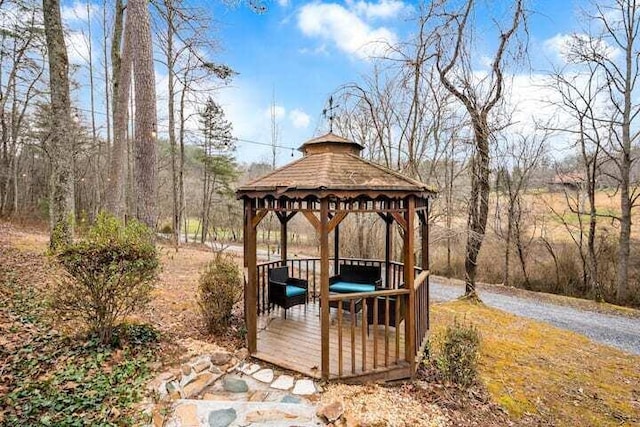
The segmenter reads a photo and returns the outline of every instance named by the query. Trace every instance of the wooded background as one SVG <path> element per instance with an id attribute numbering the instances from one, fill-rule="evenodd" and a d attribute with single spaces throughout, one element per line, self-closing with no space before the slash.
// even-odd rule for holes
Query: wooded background
<path id="1" fill-rule="evenodd" d="M 570 37 L 566 45 L 567 67 L 549 71 L 544 86 L 556 94 L 546 107 L 554 112 L 546 122 L 515 123 L 513 105 L 504 101 L 511 91 L 513 71 L 527 65 L 527 16 L 531 12 L 522 0 L 492 6 L 477 1 L 439 1 L 417 7 L 412 36 L 386 48 L 386 55 L 373 59 L 372 72 L 329 93 L 340 107 L 333 111 L 334 131 L 365 146 L 364 157 L 432 185 L 440 192 L 431 212 L 432 272 L 463 278 L 471 295 L 478 280 L 627 304 L 640 304 L 640 248 L 637 209 L 639 192 L 638 99 L 640 13 L 634 1 L 620 0 L 592 3 L 581 12 L 585 31 Z M 235 160 L 233 129 L 216 98 L 216 89 L 234 79 L 233 64 L 215 63 L 218 41 L 208 37 L 212 23 L 208 11 L 185 6 L 181 0 L 111 0 L 86 4 L 84 39 L 88 55 L 79 67 L 68 65 L 69 41 L 62 25 L 59 0 L 0 0 L 0 216 L 27 223 L 49 222 L 52 248 L 69 241 L 104 209 L 121 218 L 137 218 L 167 236 L 177 248 L 182 242 L 241 242 L 242 212 L 233 188 L 276 167 L 276 151 L 280 143 L 274 114 L 272 135 L 264 135 L 273 146 L 272 162 L 245 164 Z M 343 255 L 381 258 L 382 223 L 374 217 L 354 215 L 344 223 Z M 473 71 L 474 39 L 480 37 L 473 22 L 479 12 L 495 17 L 496 32 L 488 72 Z M 316 242 L 312 230 L 302 221 L 292 222 L 290 240 L 298 251 L 314 252 Z M 268 216 L 261 226 L 262 243 L 269 253 L 277 251 L 279 223 Z M 156 99 L 153 60 L 167 68 L 167 99 Z M 240 6 L 267 13 L 264 4 L 248 1 Z M 169 118 L 159 123 L 156 110 L 165 102 Z M 571 147 L 573 154 L 557 159 L 558 146 Z M 80 102 L 78 94 L 88 86 L 89 102 Z"/>

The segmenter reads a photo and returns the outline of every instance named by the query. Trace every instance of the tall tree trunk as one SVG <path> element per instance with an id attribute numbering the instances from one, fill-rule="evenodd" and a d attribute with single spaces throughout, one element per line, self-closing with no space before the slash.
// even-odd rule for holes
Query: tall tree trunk
<path id="1" fill-rule="evenodd" d="M 113 110 L 114 115 L 113 119 L 114 139 L 111 156 L 110 171 L 107 199 L 107 208 L 116 218 L 124 219 L 125 213 L 125 185 L 127 153 L 127 139 L 128 107 L 131 83 L 132 55 L 132 42 L 128 24 L 124 37 L 122 54 L 112 55 L 112 65 L 114 69 L 113 82 L 114 91 Z M 121 33 L 114 31 L 114 43 L 120 45 L 115 39 Z M 122 27 L 122 23 L 118 24 L 118 13 L 116 13 L 116 28 Z M 120 71 L 119 75 L 115 75 L 116 68 Z M 131 19 L 129 14 L 127 20 Z M 120 19 L 124 18 L 120 14 Z"/>
<path id="2" fill-rule="evenodd" d="M 102 141 L 98 139 L 95 115 L 95 93 L 93 55 L 93 38 L 91 24 L 92 19 L 91 10 L 91 5 L 88 0 L 86 4 L 87 21 L 88 43 L 87 42 L 88 54 L 89 72 L 90 94 L 91 123 L 92 129 L 92 148 L 98 147 L 98 151 L 97 158 L 90 160 L 92 164 L 93 168 L 91 180 L 91 197 L 89 205 L 90 209 L 90 215 L 91 219 L 95 218 L 99 209 L 102 204 L 101 196 L 103 183 L 101 174 L 103 165 L 102 160 L 104 155 Z"/>
<path id="3" fill-rule="evenodd" d="M 175 63 L 173 47 L 173 40 L 175 32 L 174 27 L 174 18 L 175 12 L 173 6 L 173 0 L 165 0 L 165 4 L 167 16 L 167 42 L 166 51 L 168 74 L 168 105 L 169 139 L 171 158 L 171 172 L 173 212 L 172 219 L 173 240 L 177 249 L 180 243 L 180 230 L 181 226 L 180 217 L 180 203 L 179 192 L 178 161 L 177 144 L 175 132 L 175 109 L 174 105 L 175 91 L 174 77 L 175 71 Z"/>
<path id="4" fill-rule="evenodd" d="M 619 165 L 620 175 L 620 195 L 621 207 L 617 281 L 617 299 L 620 304 L 627 301 L 629 297 L 629 279 L 628 274 L 630 250 L 631 226 L 631 214 L 632 204 L 630 196 L 630 176 L 632 160 L 631 147 L 632 96 L 633 96 L 632 83 L 635 79 L 633 72 L 637 54 L 634 48 L 634 38 L 628 37 L 625 52 L 625 79 L 624 102 L 622 114 L 622 135 Z"/>
<path id="5" fill-rule="evenodd" d="M 186 203 L 184 187 L 184 175 L 185 153 L 185 127 L 186 123 L 185 112 L 185 107 L 186 87 L 183 85 L 180 97 L 180 108 L 179 112 L 180 122 L 179 136 L 180 144 L 180 158 L 178 176 L 179 197 L 180 201 L 179 218 L 180 223 L 184 217 L 184 223 L 185 243 L 188 243 L 188 218 L 186 215 Z"/>
<path id="6" fill-rule="evenodd" d="M 154 230 L 156 226 L 156 174 L 157 155 L 156 150 L 156 101 L 152 38 L 151 34 L 150 17 L 147 0 L 129 0 L 127 8 L 128 12 L 127 27 L 130 27 L 132 43 L 136 48 L 136 53 L 133 58 L 135 89 L 135 129 L 134 162 L 136 212 L 136 218 Z"/>
<path id="7" fill-rule="evenodd" d="M 103 0 L 103 14 L 102 18 L 103 42 L 103 70 L 105 89 L 104 87 L 105 95 L 106 122 L 107 144 L 107 165 L 110 161 L 111 133 L 111 127 L 110 104 L 111 100 L 110 87 L 111 80 L 109 74 L 108 47 L 107 14 L 107 4 L 106 0 Z"/>
<path id="8" fill-rule="evenodd" d="M 618 303 L 623 303 L 629 300 L 629 279 L 628 274 L 630 250 L 631 224 L 631 205 L 629 193 L 630 177 L 630 157 L 628 153 L 623 152 L 623 157 L 627 158 L 621 162 L 620 198 L 621 202 L 620 231 L 619 237 L 618 260 L 617 285 L 617 299 Z"/>
<path id="9" fill-rule="evenodd" d="M 465 296 L 476 297 L 475 285 L 477 269 L 477 261 L 485 233 L 488 216 L 490 185 L 489 180 L 490 176 L 489 161 L 489 136 L 487 120 L 485 116 L 473 119 L 476 149 L 476 153 L 473 160 L 471 176 L 471 197 L 469 203 L 468 217 L 467 224 L 468 228 L 465 263 Z"/>
<path id="10" fill-rule="evenodd" d="M 51 96 L 51 134 L 47 145 L 52 167 L 50 180 L 49 203 L 51 232 L 50 239 L 50 247 L 54 250 L 67 243 L 72 242 L 74 227 L 74 164 L 75 152 L 74 141 L 69 136 L 71 110 L 69 92 L 68 59 L 64 38 L 59 0 L 43 0 L 43 12 L 49 64 L 49 73 Z"/>

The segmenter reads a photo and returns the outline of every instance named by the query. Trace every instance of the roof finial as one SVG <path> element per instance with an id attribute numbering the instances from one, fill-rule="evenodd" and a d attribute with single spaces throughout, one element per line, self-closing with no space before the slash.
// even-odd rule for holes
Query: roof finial
<path id="1" fill-rule="evenodd" d="M 323 109 L 322 113 L 324 117 L 328 119 L 330 124 L 330 131 L 332 134 L 333 130 L 333 121 L 336 117 L 333 113 L 333 111 L 339 107 L 339 105 L 333 105 L 333 96 L 331 95 L 328 102 L 328 108 Z"/>

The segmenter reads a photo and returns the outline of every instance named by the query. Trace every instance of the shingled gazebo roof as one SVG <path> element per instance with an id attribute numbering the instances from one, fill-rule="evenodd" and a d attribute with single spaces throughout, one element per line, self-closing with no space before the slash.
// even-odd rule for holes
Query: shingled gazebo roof
<path id="1" fill-rule="evenodd" d="M 360 157 L 362 145 L 331 133 L 306 141 L 299 149 L 305 155 L 301 158 L 238 188 L 236 193 L 240 197 L 262 197 L 269 196 L 278 197 L 305 198 L 310 196 L 321 197 L 332 195 L 343 198 L 354 198 L 364 196 L 375 198 L 382 196 L 393 198 L 399 198 L 414 194 L 419 197 L 429 197 L 435 195 L 435 191 L 427 185 L 380 165 L 367 161 Z"/>

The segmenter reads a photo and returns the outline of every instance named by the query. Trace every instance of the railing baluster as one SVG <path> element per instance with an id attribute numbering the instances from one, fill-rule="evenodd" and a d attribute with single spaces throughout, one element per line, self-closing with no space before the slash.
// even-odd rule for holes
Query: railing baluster
<path id="1" fill-rule="evenodd" d="M 389 327 L 390 319 L 389 321 L 390 316 L 389 309 L 390 311 L 389 300 L 389 296 L 385 297 L 385 367 L 388 367 L 389 359 Z"/>
<path id="2" fill-rule="evenodd" d="M 399 333 L 400 327 L 399 329 L 400 309 L 400 300 L 401 296 L 397 296 L 395 303 L 395 311 L 394 315 L 395 323 L 395 362 L 396 366 L 399 362 L 400 356 L 400 337 Z M 407 339 L 407 337 L 404 338 Z"/>
<path id="3" fill-rule="evenodd" d="M 377 339 L 378 325 L 378 297 L 374 297 L 373 300 L 373 341 L 374 339 L 373 346 L 373 367 L 375 370 L 378 366 L 378 343 Z M 368 327 L 368 320 L 367 322 L 367 329 Z"/>
<path id="4" fill-rule="evenodd" d="M 354 321 L 355 309 L 355 301 L 353 298 L 350 302 L 350 322 L 351 344 L 351 358 L 352 372 L 354 375 L 356 371 L 355 348 L 355 325 Z"/>
<path id="5" fill-rule="evenodd" d="M 338 307 L 338 311 L 337 315 L 338 321 L 338 376 L 342 378 L 343 372 L 343 342 L 342 344 L 343 333 L 342 326 L 343 328 L 342 317 L 343 317 L 342 312 L 343 312 L 342 307 L 342 301 L 340 301 Z"/>
<path id="6" fill-rule="evenodd" d="M 367 307 L 367 299 L 363 297 L 362 302 L 362 319 L 361 324 L 362 334 L 361 332 L 362 340 L 362 373 L 366 372 L 366 359 L 367 351 L 366 353 L 367 343 L 367 329 L 368 325 L 367 318 L 368 320 Z"/>

